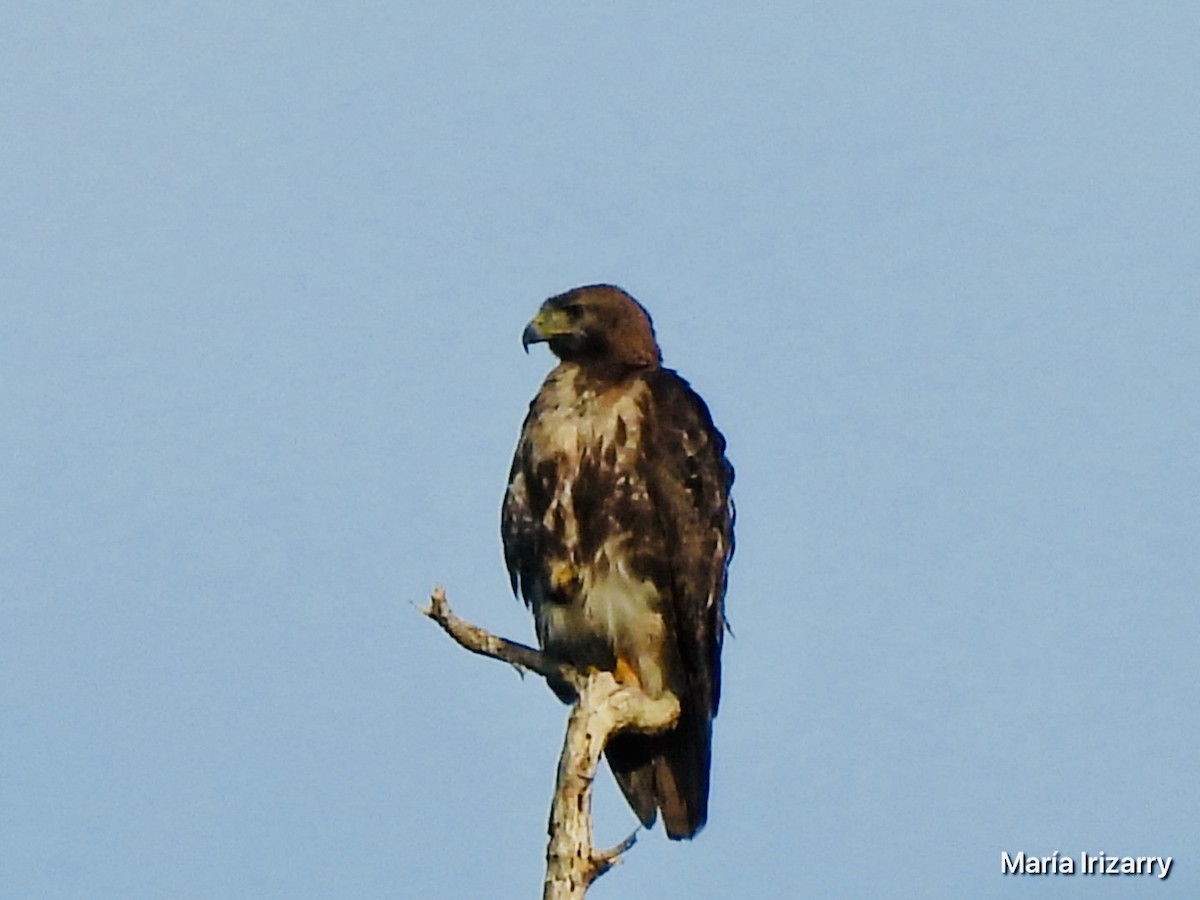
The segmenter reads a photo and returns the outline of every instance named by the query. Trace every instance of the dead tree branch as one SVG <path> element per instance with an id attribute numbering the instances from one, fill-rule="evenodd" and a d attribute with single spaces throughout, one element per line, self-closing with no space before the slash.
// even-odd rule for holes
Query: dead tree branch
<path id="1" fill-rule="evenodd" d="M 536 649 L 501 638 L 457 617 L 451 610 L 442 587 L 436 587 L 429 606 L 421 610 L 467 650 L 507 662 L 522 671 L 532 671 L 553 682 L 570 685 L 578 696 L 568 721 L 551 810 L 543 900 L 580 900 L 592 882 L 615 864 L 635 840 L 636 833 L 609 850 L 595 850 L 591 814 L 591 792 L 600 758 L 610 735 L 626 729 L 655 734 L 671 728 L 679 717 L 679 701 L 669 693 L 655 700 L 633 687 L 617 683 L 610 672 L 582 673 Z"/>

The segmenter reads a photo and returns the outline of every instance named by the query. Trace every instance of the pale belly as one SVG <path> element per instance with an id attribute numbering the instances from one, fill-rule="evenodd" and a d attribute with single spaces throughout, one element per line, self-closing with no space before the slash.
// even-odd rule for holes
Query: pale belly
<path id="1" fill-rule="evenodd" d="M 633 578 L 623 564 L 610 562 L 607 566 L 587 566 L 579 573 L 581 585 L 577 601 L 572 603 L 543 602 L 536 611 L 539 637 L 546 650 L 578 664 L 587 664 L 600 646 L 611 649 L 612 655 L 634 671 L 643 690 L 655 697 L 668 688 L 664 652 L 667 631 L 662 615 L 656 611 L 662 603 L 652 582 Z"/>

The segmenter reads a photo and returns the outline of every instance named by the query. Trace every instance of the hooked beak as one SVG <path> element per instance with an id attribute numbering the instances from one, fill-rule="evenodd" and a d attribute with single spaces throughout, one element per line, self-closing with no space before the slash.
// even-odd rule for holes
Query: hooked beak
<path id="1" fill-rule="evenodd" d="M 524 351 L 528 354 L 530 345 L 536 343 L 545 341 L 548 339 L 543 333 L 538 325 L 538 319 L 536 318 L 524 328 L 521 340 Z"/>
<path id="2" fill-rule="evenodd" d="M 556 339 L 571 335 L 574 327 L 570 319 L 565 313 L 558 309 L 542 307 L 522 332 L 522 345 L 526 352 L 531 344 L 543 342 L 550 342 Z"/>

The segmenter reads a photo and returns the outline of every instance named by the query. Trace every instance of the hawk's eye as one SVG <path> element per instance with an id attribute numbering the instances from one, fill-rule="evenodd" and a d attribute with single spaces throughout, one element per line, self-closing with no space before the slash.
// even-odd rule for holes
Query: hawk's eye
<path id="1" fill-rule="evenodd" d="M 562 308 L 568 317 L 572 322 L 576 322 L 583 316 L 583 308 L 581 304 L 575 303 L 571 303 L 566 305 Z"/>

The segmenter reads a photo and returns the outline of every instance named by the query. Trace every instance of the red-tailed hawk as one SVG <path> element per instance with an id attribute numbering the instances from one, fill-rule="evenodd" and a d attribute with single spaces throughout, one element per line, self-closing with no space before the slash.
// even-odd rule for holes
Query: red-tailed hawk
<path id="1" fill-rule="evenodd" d="M 545 341 L 560 360 L 532 402 L 518 441 L 502 511 L 503 548 L 512 584 L 532 609 L 541 648 L 576 667 L 613 671 L 618 681 L 635 682 L 652 697 L 671 690 L 681 702 L 681 717 L 671 732 L 658 736 L 618 734 L 605 749 L 611 768 L 635 814 L 648 828 L 660 810 L 670 838 L 691 838 L 706 824 L 713 720 L 718 709 L 727 568 L 733 549 L 732 467 L 725 457 L 725 440 L 714 426 L 707 405 L 676 372 L 663 367 L 650 316 L 640 304 L 618 287 L 599 285 L 578 288 L 547 300 L 523 333 L 523 345 Z M 553 687 L 565 702 L 573 700 L 568 686 Z"/>

